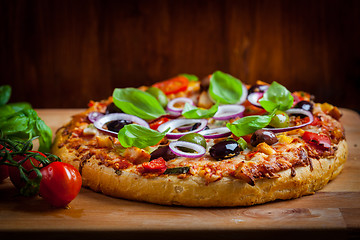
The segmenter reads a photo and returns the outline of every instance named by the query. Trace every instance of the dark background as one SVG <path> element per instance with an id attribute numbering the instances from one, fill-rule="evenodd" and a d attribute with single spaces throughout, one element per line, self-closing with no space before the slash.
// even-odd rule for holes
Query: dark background
<path id="1" fill-rule="evenodd" d="M 0 84 L 10 84 L 13 88 L 12 101 L 28 101 L 36 108 L 65 108 L 85 107 L 90 99 L 97 100 L 107 98 L 115 87 L 124 87 L 146 85 L 183 73 L 195 74 L 201 78 L 217 70 L 228 73 L 250 84 L 259 79 L 268 82 L 277 81 L 287 86 L 288 90 L 304 90 L 314 94 L 319 102 L 327 101 L 338 106 L 360 110 L 359 97 L 360 81 L 360 1 L 342 1 L 297 0 L 279 1 L 275 0 L 261 1 L 200 1 L 196 0 L 150 1 L 30 1 L 0 0 Z"/>

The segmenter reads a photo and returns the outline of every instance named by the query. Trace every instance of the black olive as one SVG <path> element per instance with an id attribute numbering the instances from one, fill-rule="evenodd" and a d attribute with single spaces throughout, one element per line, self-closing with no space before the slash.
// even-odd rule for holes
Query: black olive
<path id="1" fill-rule="evenodd" d="M 123 111 L 119 108 L 112 102 L 112 103 L 107 106 L 105 114 L 116 113 L 123 113 Z"/>
<path id="2" fill-rule="evenodd" d="M 312 103 L 308 101 L 301 101 L 297 103 L 294 107 L 295 108 L 297 108 L 305 110 L 312 112 L 313 110 L 313 103 Z"/>
<path id="3" fill-rule="evenodd" d="M 107 122 L 107 126 L 108 130 L 116 132 L 119 132 L 124 126 L 132 123 L 132 121 L 121 119 L 122 120 L 118 120 L 112 121 L 108 123 Z"/>
<path id="4" fill-rule="evenodd" d="M 166 161 L 168 161 L 172 159 L 177 157 L 177 155 L 176 155 L 170 150 L 169 146 L 161 146 L 151 153 L 151 157 L 150 160 L 153 160 L 158 158 L 161 157 Z"/>
<path id="5" fill-rule="evenodd" d="M 201 123 L 196 123 L 191 127 L 190 131 L 192 131 L 196 129 L 200 126 Z M 206 130 L 210 128 L 207 126 L 202 130 Z"/>
<path id="6" fill-rule="evenodd" d="M 240 149 L 241 150 L 239 145 L 236 141 L 232 140 L 227 140 L 225 141 L 219 142 L 212 146 L 209 151 L 210 155 L 217 160 L 221 160 L 231 158 L 236 156 L 240 153 Z"/>
<path id="7" fill-rule="evenodd" d="M 256 92 L 260 92 L 263 93 L 268 89 L 268 85 L 261 85 L 255 84 L 257 85 L 253 85 L 248 91 L 248 95 L 249 94 Z"/>
<path id="8" fill-rule="evenodd" d="M 278 140 L 274 133 L 270 131 L 260 129 L 260 130 L 255 131 L 255 132 L 252 136 L 250 140 L 251 145 L 255 147 L 259 144 L 259 143 L 264 142 L 269 145 L 272 145 L 279 141 Z"/>

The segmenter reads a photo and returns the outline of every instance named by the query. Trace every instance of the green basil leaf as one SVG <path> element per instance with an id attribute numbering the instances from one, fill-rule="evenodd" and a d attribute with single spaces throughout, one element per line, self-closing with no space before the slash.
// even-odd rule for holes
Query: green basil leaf
<path id="1" fill-rule="evenodd" d="M 185 118 L 192 119 L 210 118 L 214 116 L 218 110 L 218 108 L 219 104 L 217 103 L 214 105 L 209 109 L 204 109 L 196 107 L 188 103 L 186 103 L 182 112 L 182 114 Z"/>
<path id="2" fill-rule="evenodd" d="M 47 152 L 50 150 L 52 138 L 52 133 L 50 128 L 45 124 L 41 118 L 39 118 L 35 110 L 31 109 L 24 109 L 7 116 L 6 121 L 0 121 L 0 128 L 3 134 L 10 139 L 15 139 L 25 141 L 27 141 L 36 136 L 40 137 L 39 138 L 39 150 L 42 151 Z"/>
<path id="3" fill-rule="evenodd" d="M 134 88 L 116 88 L 113 93 L 113 98 L 114 104 L 124 112 L 128 114 L 134 115 L 141 118 L 146 120 L 150 120 L 155 119 L 165 114 L 165 111 L 155 97 L 148 93 Z"/>
<path id="4" fill-rule="evenodd" d="M 241 81 L 232 76 L 228 74 L 226 74 L 220 71 L 216 71 L 216 72 L 212 74 L 211 79 L 210 77 L 209 93 L 212 99 L 223 104 L 234 104 L 239 102 L 241 98 L 242 94 L 242 85 Z"/>
<path id="5" fill-rule="evenodd" d="M 31 105 L 29 103 L 25 102 L 18 102 L 16 103 L 12 103 L 1 106 L 0 107 L 0 121 L 4 121 L 5 119 L 13 114 L 14 114 L 23 110 L 30 109 L 32 109 Z"/>
<path id="6" fill-rule="evenodd" d="M 293 104 L 294 99 L 290 91 L 288 91 L 285 87 L 280 84 L 276 82 L 273 82 L 270 86 L 268 90 L 264 93 L 263 98 L 259 100 L 259 102 L 264 109 L 269 112 L 275 111 L 273 110 L 275 109 L 279 109 L 277 110 L 285 111 L 291 108 Z"/>
<path id="7" fill-rule="evenodd" d="M 199 80 L 197 76 L 196 75 L 188 74 L 183 73 L 183 74 L 178 75 L 180 76 L 184 76 L 185 77 L 190 81 L 198 81 Z"/>
<path id="8" fill-rule="evenodd" d="M 9 101 L 11 94 L 11 87 L 8 85 L 4 85 L 0 86 L 0 106 L 4 105 Z"/>
<path id="9" fill-rule="evenodd" d="M 241 150 L 245 150 L 247 147 L 247 143 L 241 136 L 238 141 L 237 139 L 237 141 L 238 143 L 241 149 Z"/>
<path id="10" fill-rule="evenodd" d="M 271 114 L 267 115 L 256 115 L 244 117 L 235 121 L 235 122 L 231 123 L 227 123 L 227 125 L 226 125 L 234 135 L 240 137 L 240 136 L 244 136 L 255 132 L 256 130 L 261 129 L 265 127 L 269 124 L 275 113 L 275 111 L 274 110 Z"/>
<path id="11" fill-rule="evenodd" d="M 153 146 L 160 142 L 163 138 L 166 135 L 167 131 L 161 133 L 157 131 L 151 129 L 137 124 L 128 124 L 130 125 L 126 125 L 119 131 L 118 136 L 118 138 L 122 146 L 126 148 L 134 146 L 140 148 L 145 148 L 149 146 Z"/>

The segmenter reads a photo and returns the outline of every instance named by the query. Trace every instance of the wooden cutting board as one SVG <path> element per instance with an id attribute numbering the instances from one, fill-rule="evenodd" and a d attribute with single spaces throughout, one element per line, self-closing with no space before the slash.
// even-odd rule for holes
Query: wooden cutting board
<path id="1" fill-rule="evenodd" d="M 325 188 L 313 195 L 286 201 L 278 201 L 251 207 L 219 208 L 192 208 L 163 206 L 112 198 L 83 188 L 78 196 L 70 205 L 69 209 L 58 209 L 52 207 L 39 197 L 27 198 L 18 195 L 9 180 L 0 183 L 0 239 L 32 238 L 43 239 L 71 239 L 141 239 L 145 238 L 168 239 L 237 239 L 242 238 L 260 239 L 276 237 L 278 239 L 294 239 L 308 237 L 320 239 L 343 239 L 360 237 L 360 118 L 356 112 L 346 109 L 342 109 L 344 114 L 342 121 L 346 130 L 346 135 L 349 145 L 349 157 L 343 172 L 333 181 L 328 184 Z M 82 111 L 82 109 L 42 109 L 37 111 L 41 118 L 52 128 L 53 132 L 69 120 L 72 115 Z"/>

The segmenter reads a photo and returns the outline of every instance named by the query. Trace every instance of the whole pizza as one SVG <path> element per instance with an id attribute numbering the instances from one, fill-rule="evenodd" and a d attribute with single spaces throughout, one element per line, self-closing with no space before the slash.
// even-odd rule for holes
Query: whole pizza
<path id="1" fill-rule="evenodd" d="M 339 120 L 342 114 L 338 108 L 328 103 L 315 103 L 313 95 L 300 91 L 291 92 L 278 82 L 267 83 L 259 81 L 253 86 L 246 85 L 234 77 L 221 71 L 217 71 L 201 80 L 194 75 L 182 74 L 168 80 L 137 88 L 116 88 L 108 99 L 100 101 L 90 101 L 88 109 L 74 116 L 71 121 L 58 130 L 52 148 L 52 152 L 78 169 L 82 176 L 84 186 L 114 197 L 160 204 L 204 207 L 237 206 L 245 206 L 263 203 L 280 199 L 290 199 L 313 193 L 322 188 L 340 173 L 347 158 L 348 151 L 343 128 Z"/>

